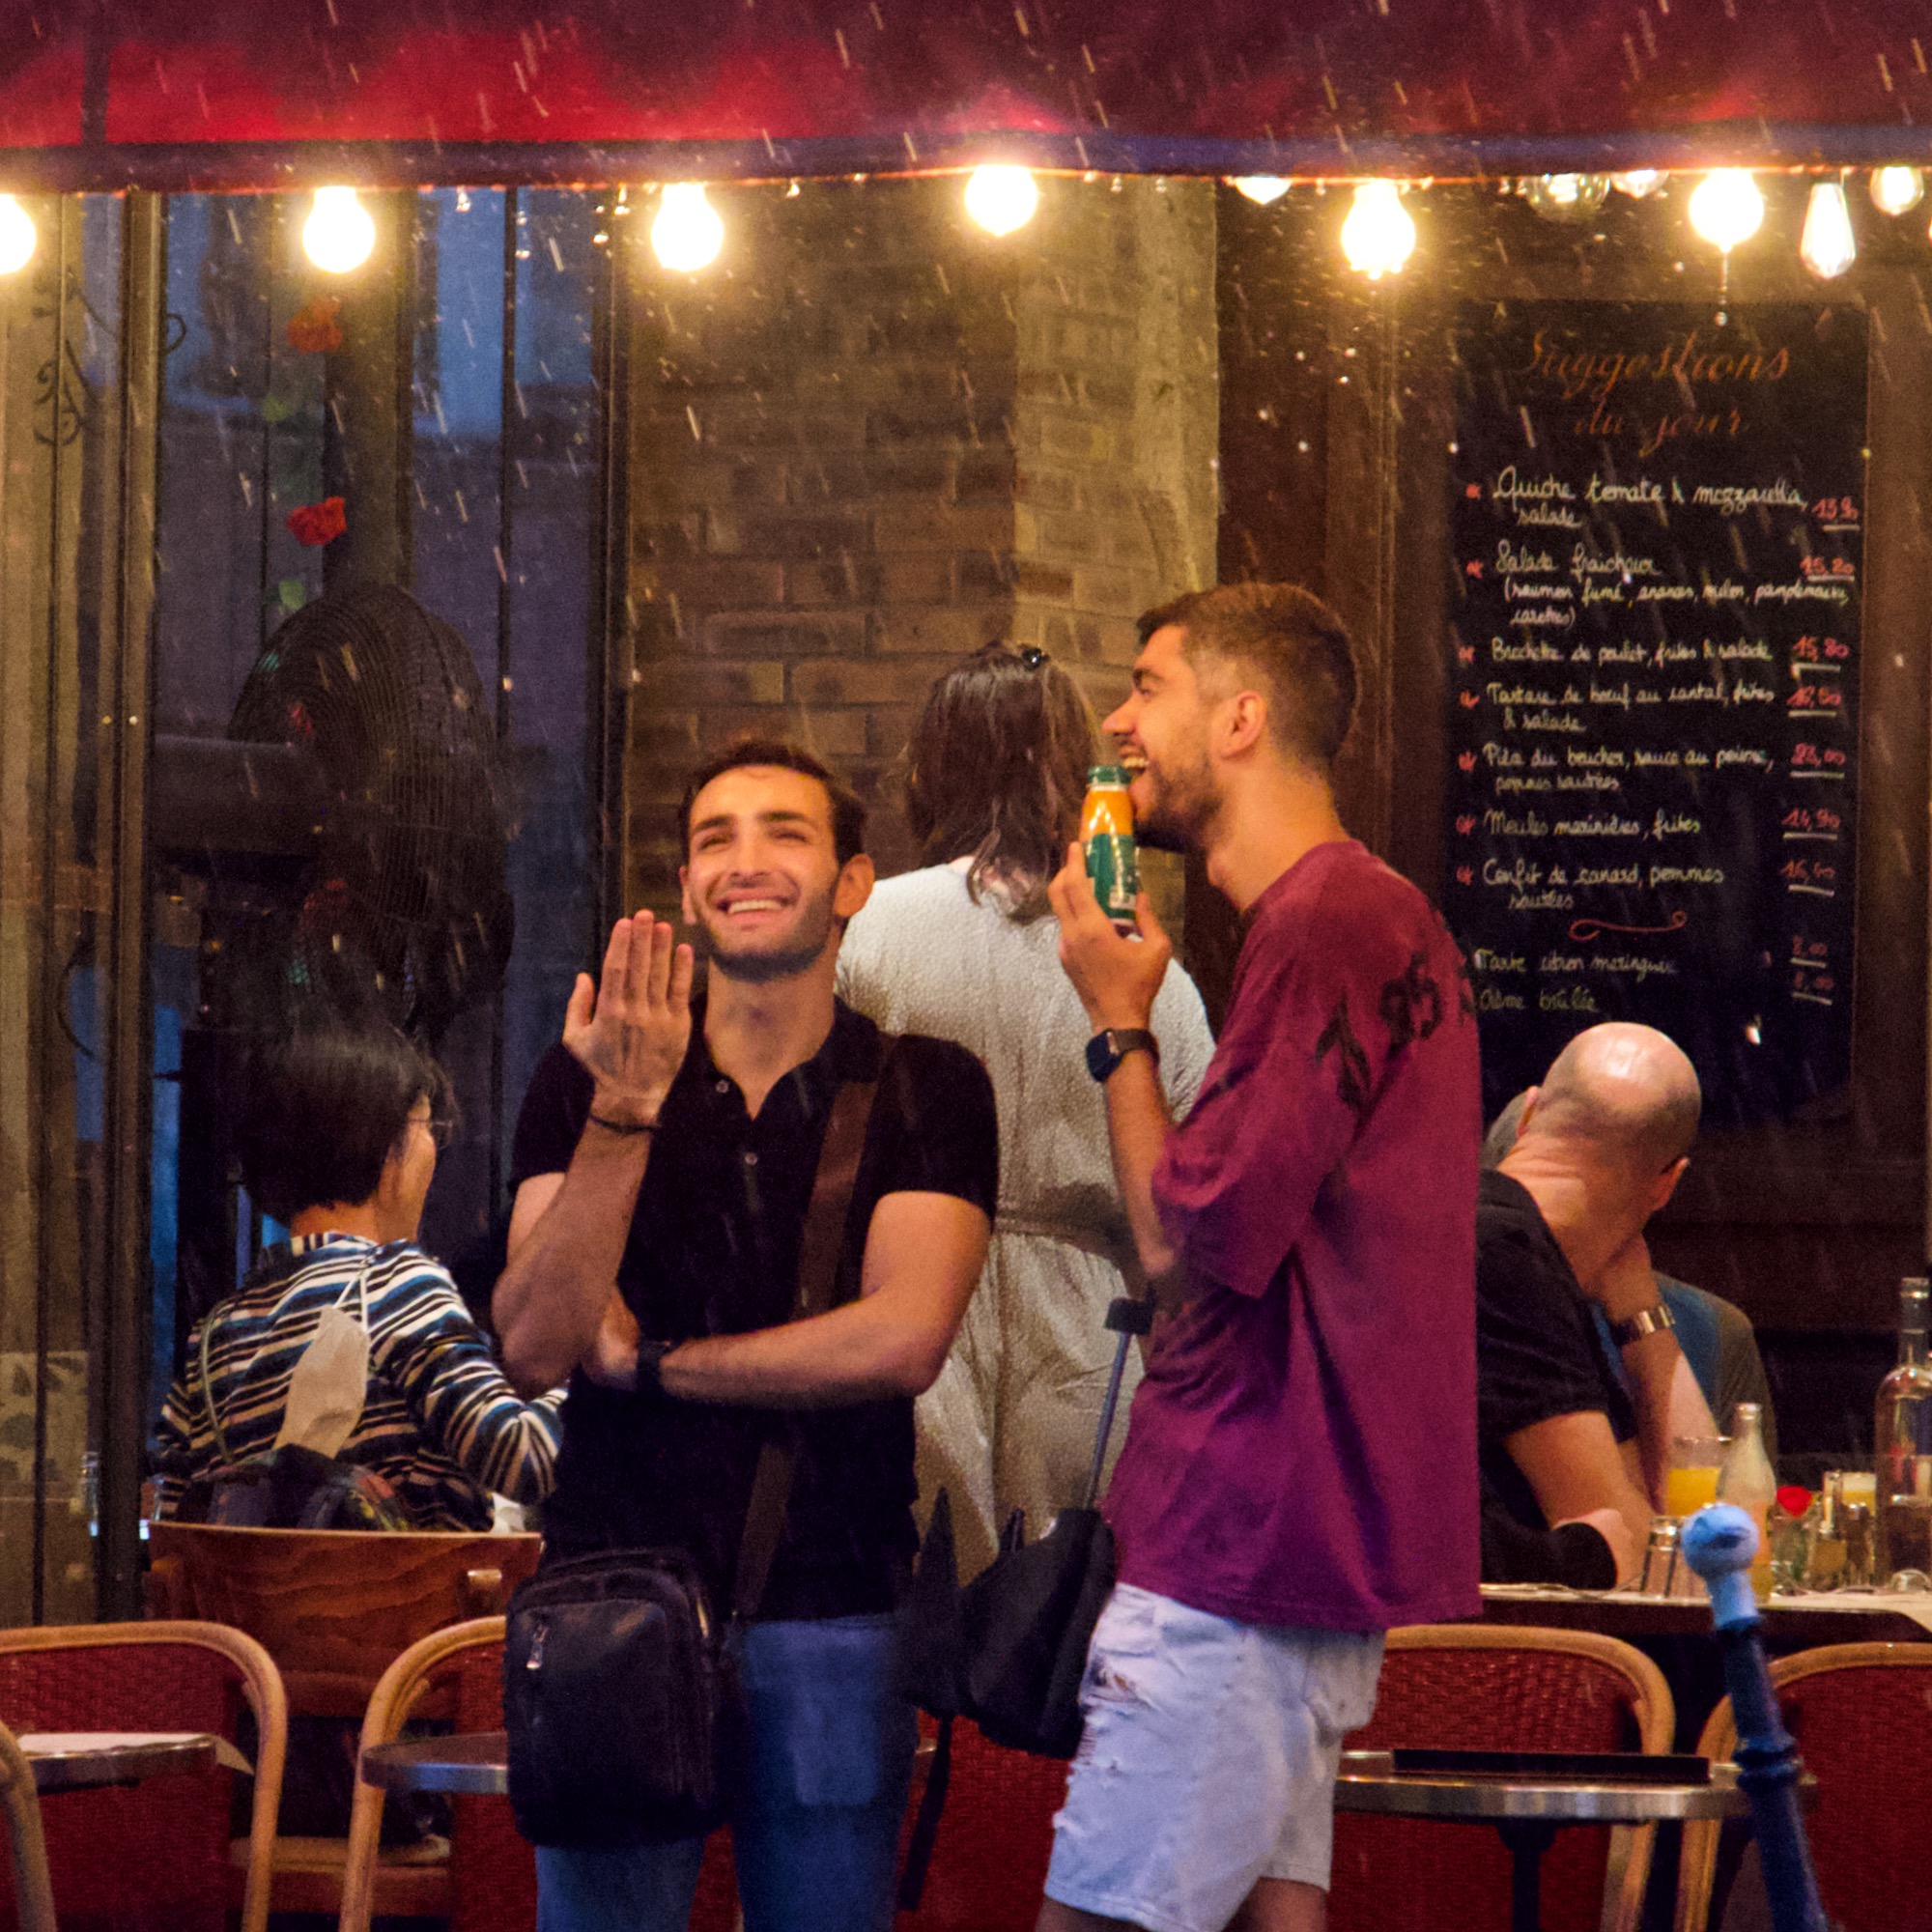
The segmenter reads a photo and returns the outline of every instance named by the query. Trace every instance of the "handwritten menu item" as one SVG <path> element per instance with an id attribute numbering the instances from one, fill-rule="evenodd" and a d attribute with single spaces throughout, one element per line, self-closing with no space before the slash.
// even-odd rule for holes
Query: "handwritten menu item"
<path id="1" fill-rule="evenodd" d="M 1604 1019 L 1640 1020 L 1671 1035 L 1696 1064 L 1711 1125 L 1791 1118 L 1827 1107 L 1850 1078 L 1866 383 L 1865 318 L 1847 306 L 1732 307 L 1723 326 L 1707 305 L 1575 303 L 1465 304 L 1454 329 L 1458 404 L 1453 480 L 1445 912 L 1472 971 L 1490 1111 L 1540 1077 L 1569 1037 Z"/>

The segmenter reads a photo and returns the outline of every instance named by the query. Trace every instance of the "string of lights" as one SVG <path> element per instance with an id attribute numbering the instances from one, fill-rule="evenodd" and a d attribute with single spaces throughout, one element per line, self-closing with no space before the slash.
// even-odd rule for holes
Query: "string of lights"
<path id="1" fill-rule="evenodd" d="M 1400 272 L 1416 247 L 1417 227 L 1405 202 L 1418 186 L 1386 177 L 1352 181 L 1353 199 L 1339 235 L 1348 266 L 1372 281 Z M 717 260 L 726 242 L 725 223 L 701 182 L 664 183 L 648 235 L 659 264 L 675 272 L 696 275 Z M 326 273 L 347 274 L 361 267 L 374 252 L 377 227 L 353 186 L 317 187 L 300 235 L 308 259 Z M 1766 211 L 1763 194 L 1749 170 L 1723 167 L 1703 175 L 1689 197 L 1690 229 L 1725 259 L 1760 230 Z M 1557 221 L 1584 220 L 1599 214 L 1612 190 L 1640 201 L 1657 193 L 1669 179 L 1663 170 L 1639 170 L 1609 174 L 1554 174 L 1521 180 L 1515 187 L 1539 213 Z M 1844 274 L 1858 257 L 1844 171 L 1811 185 L 1800 246 L 1801 260 L 1821 280 Z M 1037 213 L 1040 195 L 1033 169 L 1014 164 L 987 163 L 967 174 L 963 194 L 964 211 L 988 234 L 1002 239 L 1024 228 Z M 1909 213 L 1925 199 L 1924 173 L 1915 166 L 1889 165 L 1871 170 L 1867 185 L 1873 206 L 1893 219 Z M 16 196 L 0 192 L 0 276 L 17 272 L 33 259 L 38 242 L 33 219 Z M 1231 177 L 1230 185 L 1260 206 L 1274 205 L 1295 185 L 1282 176 Z"/>

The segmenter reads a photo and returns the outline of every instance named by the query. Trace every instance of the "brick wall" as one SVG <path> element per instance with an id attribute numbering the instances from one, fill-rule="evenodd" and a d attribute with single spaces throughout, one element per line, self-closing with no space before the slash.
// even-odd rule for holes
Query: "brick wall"
<path id="1" fill-rule="evenodd" d="M 779 730 L 811 744 L 875 802 L 872 847 L 885 872 L 912 863 L 892 777 L 916 709 L 935 674 L 988 639 L 1038 643 L 1076 671 L 1103 710 L 1122 695 L 1138 612 L 1162 597 L 1213 581 L 1217 407 L 1211 184 L 1042 179 L 1040 213 L 1021 234 L 995 242 L 965 219 L 956 179 L 712 190 L 728 233 L 719 263 L 691 279 L 660 270 L 643 242 L 651 203 L 635 216 L 630 595 L 634 631 L 627 843 L 632 902 L 667 906 L 675 893 L 675 803 L 694 756 L 743 729 Z"/>

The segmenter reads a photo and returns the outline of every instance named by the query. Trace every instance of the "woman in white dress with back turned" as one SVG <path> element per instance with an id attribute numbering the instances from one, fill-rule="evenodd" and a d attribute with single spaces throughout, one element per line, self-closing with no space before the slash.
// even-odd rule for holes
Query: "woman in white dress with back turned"
<path id="1" fill-rule="evenodd" d="M 906 811 L 925 865 L 881 883 L 847 930 L 838 958 L 838 994 L 889 1032 L 916 1032 L 958 1042 L 982 1060 L 994 1084 L 1000 1122 L 1000 1205 L 985 1268 L 943 1375 L 917 1406 L 922 1513 L 943 1486 L 951 1494 L 962 1577 L 985 1566 L 1010 1511 L 1026 1510 L 1030 1536 L 1041 1535 L 1058 1510 L 1081 1499 L 1117 1338 L 1102 1324 L 1133 1252 L 1113 1180 L 1103 1094 L 1084 1064 L 1090 1025 L 1057 956 L 1058 923 L 1047 907 L 1046 886 L 1075 836 L 1089 769 L 1100 751 L 1094 715 L 1072 678 L 1039 652 L 990 644 L 933 684 L 907 748 Z M 1153 1011 L 1163 1083 L 1178 1120 L 1192 1104 L 1213 1046 L 1200 994 L 1178 964 L 1171 967 Z M 1126 1389 L 1139 1380 L 1138 1352 L 1130 1352 Z M 1125 1432 L 1123 1400 L 1109 1455 Z"/>

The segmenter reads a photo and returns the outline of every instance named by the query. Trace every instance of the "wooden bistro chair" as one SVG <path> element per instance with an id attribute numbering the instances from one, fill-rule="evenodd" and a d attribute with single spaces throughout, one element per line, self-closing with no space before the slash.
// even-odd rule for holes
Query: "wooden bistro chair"
<path id="1" fill-rule="evenodd" d="M 1769 1670 L 1786 1722 L 1816 1783 L 1815 1802 L 1804 1817 L 1821 1896 L 1829 1919 L 1843 1932 L 1889 1932 L 1908 1922 L 1926 1923 L 1925 1846 L 1932 1841 L 1932 1644 L 1867 1642 L 1820 1647 L 1773 1661 Z M 1720 1836 L 1717 1822 L 1686 1825 L 1676 1922 L 1678 1932 L 1703 1932 L 1710 1905 Z M 1717 1761 L 1733 1757 L 1738 1741 L 1729 1698 L 1719 1703 L 1705 1725 L 1697 1749 Z"/>
<path id="2" fill-rule="evenodd" d="M 370 1699 L 359 1745 L 364 1749 L 394 1741 L 412 1717 L 422 1714 L 425 1696 L 440 1690 L 459 1733 L 502 1729 L 501 1683 L 505 1619 L 497 1616 L 472 1620 L 435 1633 L 413 1645 L 391 1664 Z M 529 1932 L 536 1907 L 534 1857 L 516 1830 L 506 1797 L 479 1796 L 454 1799 L 450 1862 L 450 1932 Z M 368 1932 L 376 1904 L 377 1850 L 385 1797 L 382 1788 L 357 1781 L 351 1828 L 339 1932 Z M 736 1932 L 739 1920 L 727 1833 L 718 1832 L 708 1843 L 691 1920 L 691 1932 Z"/>
<path id="3" fill-rule="evenodd" d="M 1633 1646 L 1593 1633 L 1484 1625 L 1415 1626 L 1389 1632 L 1375 1718 L 1347 1741 L 1347 1747 L 1668 1752 L 1674 1729 L 1674 1705 L 1659 1667 Z M 1340 1814 L 1336 1818 L 1328 1925 L 1335 1932 L 1486 1932 L 1510 1920 L 1510 1863 L 1497 1833 L 1472 1822 Z M 1657 1828 L 1564 1829 L 1543 1861 L 1543 1923 L 1550 1932 L 1636 1932 Z"/>
<path id="4" fill-rule="evenodd" d="M 226 1527 L 161 1521 L 151 1525 L 150 1608 L 161 1614 L 191 1614 L 244 1630 L 267 1649 L 281 1669 L 292 1715 L 361 1720 L 384 1671 L 412 1645 L 440 1628 L 502 1611 L 512 1588 L 535 1570 L 540 1537 L 443 1532 L 309 1531 Z M 341 1909 L 346 1839 L 296 1836 L 280 1838 L 274 1852 L 272 1898 L 274 1911 L 335 1915 Z M 447 1916 L 451 1898 L 447 1846 L 438 1839 L 381 1854 L 374 1881 L 376 1913 L 411 1917 Z M 433 1698 L 416 1716 L 446 1719 L 451 1712 Z"/>
<path id="5" fill-rule="evenodd" d="M 458 1733 L 502 1728 L 501 1665 L 505 1625 L 501 1615 L 465 1621 L 435 1632 L 411 1645 L 387 1667 L 368 1702 L 359 1741 L 360 1750 L 396 1740 L 411 1718 L 422 1714 L 427 1694 L 436 1690 Z M 515 1831 L 506 1798 L 460 1797 L 453 1800 L 447 1909 L 452 1932 L 509 1932 L 534 1924 L 536 1873 L 530 1849 Z M 344 1870 L 339 1932 L 369 1932 L 371 1917 L 384 1909 L 378 1901 L 378 1847 L 386 1793 L 357 1778 Z"/>
<path id="6" fill-rule="evenodd" d="M 202 1621 L 0 1630 L 0 1717 L 13 1732 L 198 1731 L 235 1740 L 241 1703 L 245 1699 L 255 1722 L 255 1775 L 248 1838 L 239 1841 L 241 1932 L 265 1932 L 287 1730 L 287 1707 L 280 1677 L 264 1647 L 241 1632 Z M 231 1771 L 220 1768 L 125 1787 L 60 1793 L 41 1807 L 47 1859 L 64 1932 L 164 1923 L 178 1932 L 224 1932 L 231 1893 Z"/>
<path id="7" fill-rule="evenodd" d="M 33 1770 L 10 1730 L 0 1724 L 0 1800 L 4 1800 L 9 1831 L 9 1847 L 14 1879 L 15 1921 L 21 1932 L 56 1932 L 49 1870 Z"/>

